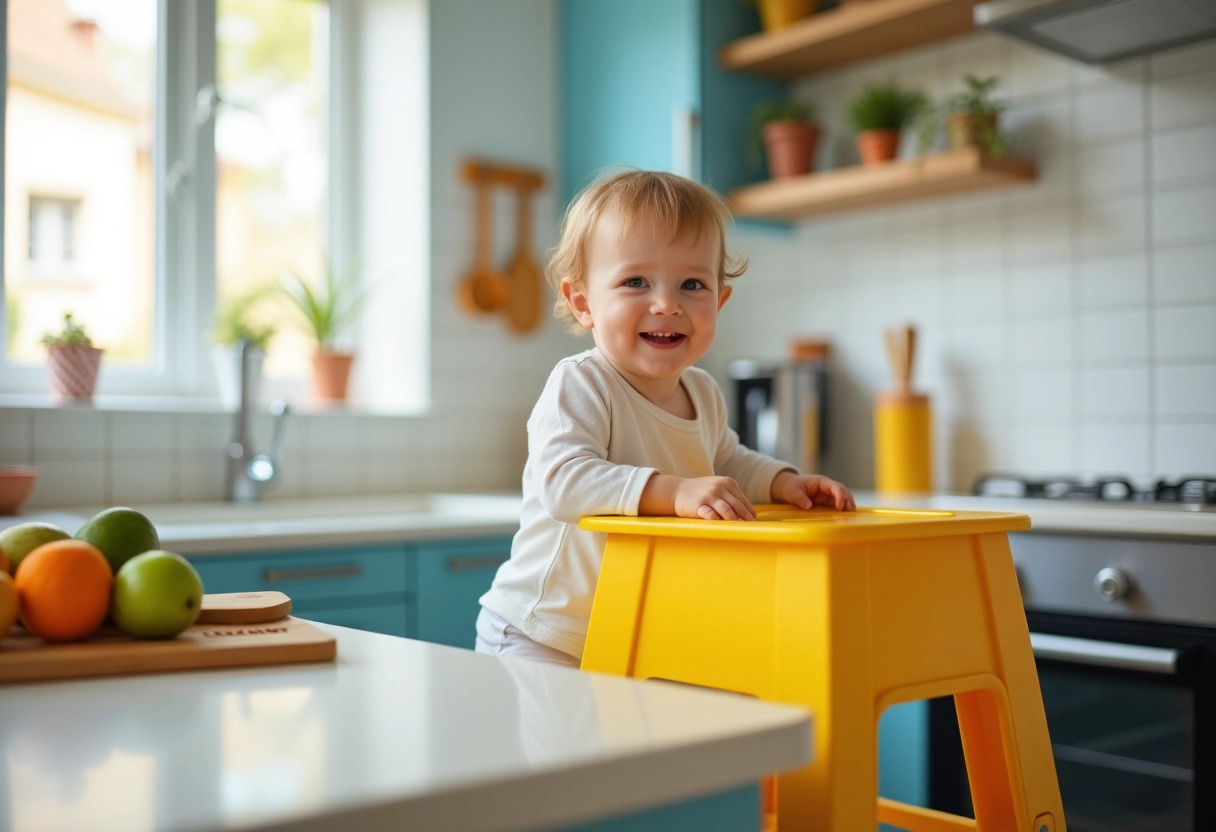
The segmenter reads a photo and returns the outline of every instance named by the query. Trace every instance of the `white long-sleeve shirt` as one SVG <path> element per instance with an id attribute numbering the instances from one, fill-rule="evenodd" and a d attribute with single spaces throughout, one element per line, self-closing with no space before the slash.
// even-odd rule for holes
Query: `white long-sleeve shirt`
<path id="1" fill-rule="evenodd" d="M 691 421 L 671 414 L 642 397 L 595 348 L 558 362 L 528 420 L 529 455 L 523 472 L 521 525 L 513 541 L 511 558 L 499 568 L 492 586 L 479 602 L 538 642 L 581 658 L 604 546 L 604 534 L 578 529 L 579 518 L 589 515 L 636 515 L 644 486 L 654 473 L 690 478 L 716 475 L 733 477 L 752 503 L 771 502 L 771 484 L 777 473 L 792 466 L 745 448 L 728 424 L 725 401 L 713 377 L 696 366 L 685 370 L 680 379 L 697 413 Z"/>

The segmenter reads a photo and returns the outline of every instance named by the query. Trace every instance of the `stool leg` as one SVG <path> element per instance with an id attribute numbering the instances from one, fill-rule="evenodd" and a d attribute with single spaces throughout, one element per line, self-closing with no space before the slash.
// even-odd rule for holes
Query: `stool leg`
<path id="1" fill-rule="evenodd" d="M 1015 832 L 1025 828 L 1026 821 L 1016 806 L 1025 800 L 1023 795 L 1013 795 L 1014 780 L 1009 767 L 1006 750 L 1010 741 L 1002 727 L 1002 710 L 1008 708 L 1003 698 L 988 690 L 975 690 L 954 696 L 977 825 L 979 832 Z"/>

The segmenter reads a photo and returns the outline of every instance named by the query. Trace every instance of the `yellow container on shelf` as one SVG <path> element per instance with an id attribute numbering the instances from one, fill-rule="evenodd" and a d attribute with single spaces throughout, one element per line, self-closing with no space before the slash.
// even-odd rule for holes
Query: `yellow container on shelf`
<path id="1" fill-rule="evenodd" d="M 932 423 L 930 401 L 927 395 L 897 391 L 880 395 L 875 410 L 875 468 L 876 490 L 883 494 L 906 493 L 926 493 L 932 490 L 933 483 L 932 462 Z"/>
<path id="2" fill-rule="evenodd" d="M 886 707 L 908 701 L 954 695 L 976 815 L 968 829 L 1066 830 L 1036 669 L 1006 533 L 1030 528 L 1026 515 L 990 512 L 865 508 L 852 512 L 762 504 L 753 523 L 665 517 L 585 517 L 579 527 L 607 535 L 581 667 L 585 670 L 700 685 L 808 707 L 813 717 L 813 761 L 803 769 L 779 774 L 774 795 L 767 798 L 778 832 L 840 832 L 875 829 L 878 821 L 918 832 L 963 828 L 968 821 L 877 797 L 877 724 Z"/>

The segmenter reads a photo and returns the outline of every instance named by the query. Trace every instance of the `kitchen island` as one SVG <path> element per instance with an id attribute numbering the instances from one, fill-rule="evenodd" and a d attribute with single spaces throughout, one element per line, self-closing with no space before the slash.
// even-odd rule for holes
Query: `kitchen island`
<path id="1" fill-rule="evenodd" d="M 338 655 L 334 663 L 160 674 L 7 686 L 0 693 L 0 827 L 18 832 L 70 829 L 179 832 L 222 829 L 301 830 L 445 829 L 478 832 L 521 830 L 754 830 L 759 827 L 759 780 L 767 773 L 803 766 L 811 755 L 810 717 L 805 710 L 662 682 L 606 676 L 319 624 L 339 638 Z"/>

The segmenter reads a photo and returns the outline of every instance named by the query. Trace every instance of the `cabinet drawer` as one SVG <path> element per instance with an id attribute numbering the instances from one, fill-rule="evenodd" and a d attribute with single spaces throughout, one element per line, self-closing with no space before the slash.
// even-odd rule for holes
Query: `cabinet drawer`
<path id="1" fill-rule="evenodd" d="M 329 550 L 314 552 L 291 551 L 244 556 L 202 556 L 189 559 L 201 575 L 207 593 L 280 590 L 295 601 L 391 593 L 401 593 L 403 598 L 413 590 L 407 575 L 404 546 L 374 549 Z"/>
<path id="2" fill-rule="evenodd" d="M 475 640 L 474 627 L 480 608 L 478 600 L 489 588 L 499 565 L 510 557 L 511 538 L 495 538 L 486 540 L 418 545 L 416 549 L 418 579 L 417 608 L 418 639 L 472 649 Z"/>
<path id="3" fill-rule="evenodd" d="M 402 637 L 408 636 L 407 623 L 409 613 L 407 605 L 401 602 L 394 602 L 331 607 L 323 604 L 305 602 L 298 605 L 293 605 L 293 615 L 302 619 Z"/>

